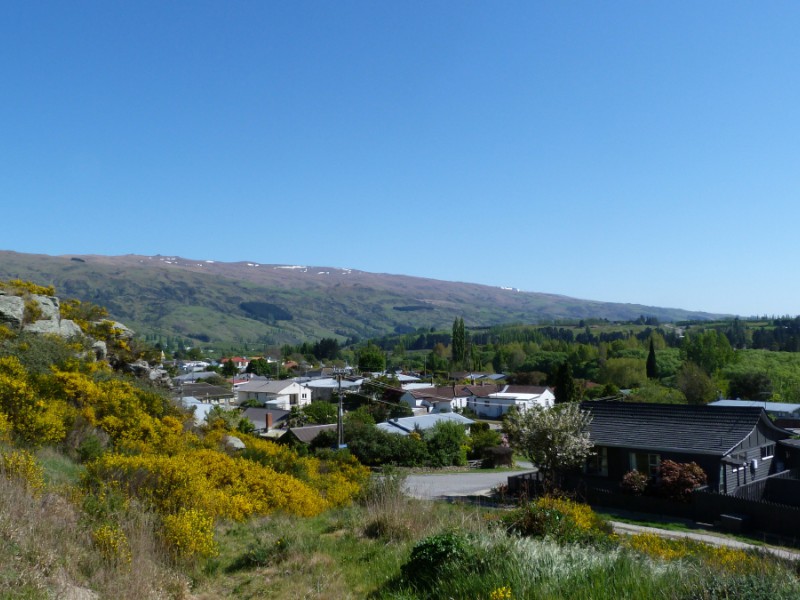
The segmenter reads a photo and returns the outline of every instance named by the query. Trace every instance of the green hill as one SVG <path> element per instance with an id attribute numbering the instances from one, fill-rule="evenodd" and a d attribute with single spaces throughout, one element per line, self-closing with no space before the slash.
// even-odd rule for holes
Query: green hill
<path id="1" fill-rule="evenodd" d="M 676 309 L 575 299 L 552 294 L 524 292 L 476 284 L 441 281 L 401 275 L 378 274 L 328 267 L 265 265 L 243 262 L 227 263 L 160 256 L 100 256 L 92 255 L 50 256 L 0 251 L 0 279 L 18 278 L 56 287 L 60 294 L 107 307 L 112 317 L 131 326 L 137 333 L 189 338 L 201 343 L 222 344 L 255 343 L 267 345 L 298 342 L 326 337 L 370 337 L 425 328 L 449 329 L 455 317 L 463 317 L 468 327 L 517 322 L 531 323 L 561 319 L 606 318 L 610 320 L 630 320 L 642 315 L 657 317 L 661 321 L 716 318 L 720 315 Z"/>

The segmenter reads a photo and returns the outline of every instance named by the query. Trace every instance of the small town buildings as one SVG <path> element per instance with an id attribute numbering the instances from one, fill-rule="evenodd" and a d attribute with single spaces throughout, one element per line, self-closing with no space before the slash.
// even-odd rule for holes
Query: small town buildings
<path id="1" fill-rule="evenodd" d="M 239 386 L 236 392 L 236 403 L 241 404 L 251 401 L 267 408 L 289 410 L 293 407 L 301 408 L 311 402 L 311 388 L 291 380 L 279 380 L 275 381 L 253 380 Z"/>

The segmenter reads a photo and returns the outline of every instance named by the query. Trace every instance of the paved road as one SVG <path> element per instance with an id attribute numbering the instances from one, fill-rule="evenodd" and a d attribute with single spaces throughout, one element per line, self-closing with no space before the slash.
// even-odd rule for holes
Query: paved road
<path id="1" fill-rule="evenodd" d="M 525 471 L 502 472 L 484 471 L 477 470 L 469 472 L 438 474 L 412 475 L 407 477 L 405 485 L 405 492 L 414 497 L 424 499 L 435 499 L 450 498 L 462 496 L 469 496 L 488 495 L 492 488 L 500 484 L 506 484 L 510 475 L 519 474 Z"/>

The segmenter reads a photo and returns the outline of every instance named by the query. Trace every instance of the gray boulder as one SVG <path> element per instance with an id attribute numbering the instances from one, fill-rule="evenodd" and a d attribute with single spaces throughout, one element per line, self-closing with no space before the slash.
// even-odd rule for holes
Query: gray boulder
<path id="1" fill-rule="evenodd" d="M 21 297 L 8 295 L 4 294 L 0 292 L 0 323 L 6 324 L 10 326 L 14 329 L 19 329 L 22 324 L 24 316 L 24 301 Z"/>
<path id="2" fill-rule="evenodd" d="M 58 297 L 38 295 L 32 295 L 31 298 L 36 301 L 41 312 L 42 313 L 39 320 L 60 320 L 60 302 Z"/>
<path id="3" fill-rule="evenodd" d="M 92 343 L 92 350 L 97 360 L 104 360 L 108 357 L 107 345 L 105 341 L 99 340 Z"/>
<path id="4" fill-rule="evenodd" d="M 32 333 L 43 334 L 50 334 L 59 336 L 66 339 L 76 336 L 81 336 L 82 332 L 80 328 L 77 324 L 70 320 L 39 320 L 25 326 L 24 331 Z"/>

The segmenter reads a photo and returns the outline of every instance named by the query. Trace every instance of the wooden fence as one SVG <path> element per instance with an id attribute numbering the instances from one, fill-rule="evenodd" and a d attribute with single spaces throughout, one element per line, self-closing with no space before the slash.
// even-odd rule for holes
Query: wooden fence
<path id="1" fill-rule="evenodd" d="M 740 523 L 742 527 L 800 541 L 800 480 L 796 471 L 786 471 L 771 477 L 741 487 L 735 495 L 720 494 L 705 487 L 697 489 L 692 493 L 688 502 L 680 502 L 653 496 L 640 496 L 622 493 L 615 485 L 602 486 L 578 477 L 564 478 L 562 488 L 575 494 L 578 498 L 591 505 L 642 513 L 662 515 L 714 524 L 734 521 Z M 533 472 L 509 477 L 508 484 L 510 494 L 533 498 L 546 491 L 538 474 Z"/>

